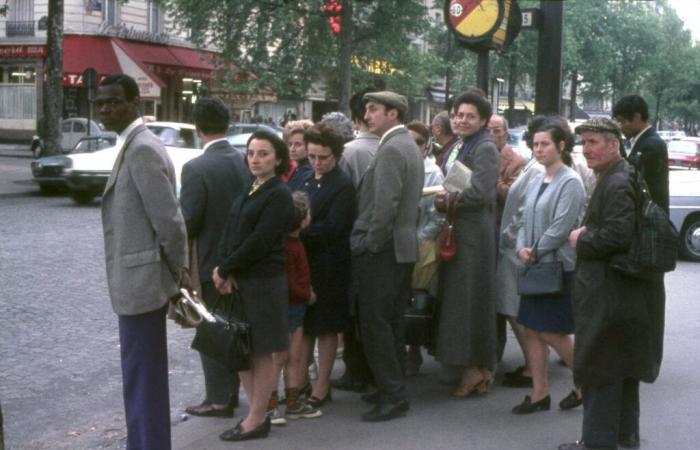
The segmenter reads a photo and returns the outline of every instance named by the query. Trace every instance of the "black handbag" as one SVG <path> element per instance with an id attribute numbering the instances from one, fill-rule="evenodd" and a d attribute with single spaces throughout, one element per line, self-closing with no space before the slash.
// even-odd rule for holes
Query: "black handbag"
<path id="1" fill-rule="evenodd" d="M 634 165 L 630 165 L 630 176 L 635 192 L 635 230 L 630 249 L 625 253 L 612 256 L 609 264 L 614 269 L 636 278 L 652 278 L 660 274 L 675 270 L 679 241 L 679 234 L 663 209 L 653 202 L 642 174 L 636 169 Z"/>
<path id="2" fill-rule="evenodd" d="M 436 309 L 436 299 L 424 290 L 414 289 L 409 303 L 404 311 L 405 333 L 405 343 L 409 345 L 430 347 L 434 342 L 436 323 L 435 319 Z"/>
<path id="3" fill-rule="evenodd" d="M 250 369 L 250 358 L 251 348 L 250 327 L 249 323 L 234 316 L 232 310 L 233 302 L 240 302 L 238 291 L 230 295 L 231 301 L 225 311 L 218 310 L 223 296 L 219 297 L 212 311 L 215 321 L 211 322 L 205 320 L 201 321 L 197 327 L 195 336 L 191 344 L 192 348 L 220 363 L 233 373 Z"/>
<path id="4" fill-rule="evenodd" d="M 524 296 L 552 295 L 562 293 L 563 289 L 563 264 L 561 261 L 547 262 L 540 262 L 537 253 L 538 238 L 533 247 L 534 263 L 524 265 L 518 268 L 517 289 L 519 295 Z"/>

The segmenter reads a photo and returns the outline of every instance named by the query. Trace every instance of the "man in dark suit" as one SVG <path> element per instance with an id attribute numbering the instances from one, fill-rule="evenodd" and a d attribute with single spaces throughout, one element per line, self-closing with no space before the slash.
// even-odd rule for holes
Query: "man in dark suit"
<path id="1" fill-rule="evenodd" d="M 641 170 L 653 201 L 669 213 L 669 185 L 668 154 L 666 144 L 656 131 L 648 122 L 648 105 L 640 95 L 633 94 L 622 97 L 615 105 L 613 109 L 613 117 L 618 122 L 623 133 L 630 142 L 630 148 L 627 158 L 629 162 Z"/>
<path id="2" fill-rule="evenodd" d="M 363 395 L 363 400 L 376 404 L 374 408 L 361 417 L 366 421 L 380 421 L 393 419 L 406 413 L 409 408 L 405 387 L 405 355 L 403 313 L 411 295 L 410 288 L 411 275 L 418 251 L 417 228 L 418 205 L 420 200 L 424 178 L 423 157 L 403 124 L 407 109 L 407 99 L 395 93 L 386 91 L 365 94 L 366 109 L 365 118 L 370 132 L 382 137 L 375 157 L 364 174 L 358 190 L 358 216 L 351 234 L 351 244 L 354 285 L 359 313 L 360 336 L 365 348 L 367 359 L 378 388 L 377 392 Z"/>
<path id="3" fill-rule="evenodd" d="M 101 81 L 97 91 L 96 105 L 99 116 L 106 129 L 119 133 L 118 143 L 121 147 L 102 197 L 102 214 L 108 287 L 113 309 L 119 318 L 119 329 L 128 450 L 167 450 L 171 449 L 167 349 L 165 316 L 169 299 L 177 295 L 181 271 L 187 264 L 186 229 L 176 196 L 176 174 L 172 163 L 161 141 L 144 126 L 139 111 L 140 98 L 137 83 L 127 75 L 111 75 Z"/>
<path id="4" fill-rule="evenodd" d="M 220 99 L 202 98 L 195 105 L 193 115 L 197 132 L 204 143 L 204 154 L 186 163 L 182 170 L 180 202 L 187 229 L 188 237 L 196 247 L 198 274 L 201 285 L 201 294 L 207 308 L 211 310 L 219 297 L 210 276 L 216 262 L 218 246 L 231 205 L 236 196 L 243 194 L 250 177 L 249 171 L 241 154 L 233 148 L 225 138 L 230 119 L 229 111 Z M 206 395 L 201 405 L 187 407 L 186 412 L 192 415 L 215 417 L 231 417 L 238 402 L 239 378 L 216 361 L 200 353 L 204 375 Z M 221 297 L 219 307 L 227 307 L 228 297 Z"/>

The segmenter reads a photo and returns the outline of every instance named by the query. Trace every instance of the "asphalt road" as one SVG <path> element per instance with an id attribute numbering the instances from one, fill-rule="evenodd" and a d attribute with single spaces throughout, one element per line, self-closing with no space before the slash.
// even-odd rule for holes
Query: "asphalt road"
<path id="1" fill-rule="evenodd" d="M 125 449 L 117 322 L 109 303 L 105 281 L 99 203 L 82 208 L 63 195 L 41 196 L 30 180 L 29 159 L 0 156 L 0 392 L 7 449 Z M 275 429 L 268 440 L 244 443 L 249 449 L 368 449 L 554 449 L 559 443 L 579 438 L 581 410 L 559 412 L 554 405 L 571 390 L 571 374 L 552 357 L 551 374 L 553 410 L 522 417 L 510 414 L 510 409 L 521 401 L 527 390 L 503 388 L 498 382 L 488 396 L 457 401 L 449 396 L 450 388 L 440 382 L 444 372 L 429 357 L 420 375 L 409 380 L 413 407 L 407 417 L 384 424 L 364 424 L 358 417 L 367 408 L 355 395 L 334 391 L 334 401 L 325 408 L 323 418 L 295 422 L 282 429 Z M 667 317 L 665 357 L 661 375 L 654 385 L 642 385 L 642 449 L 698 449 L 695 433 L 700 395 L 698 344 L 700 337 L 700 263 L 680 262 L 676 271 L 667 276 Z M 198 355 L 188 348 L 193 334 L 169 324 L 169 356 L 174 449 L 228 449 L 233 445 L 218 441 L 217 434 L 234 424 L 231 420 L 191 418 L 183 420 L 184 406 L 199 402 L 203 387 Z M 511 338 L 499 375 L 521 363 Z"/>

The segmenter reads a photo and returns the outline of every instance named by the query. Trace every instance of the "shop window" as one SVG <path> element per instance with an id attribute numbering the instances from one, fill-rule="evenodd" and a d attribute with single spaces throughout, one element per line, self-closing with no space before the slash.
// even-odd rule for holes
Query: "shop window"
<path id="1" fill-rule="evenodd" d="M 34 85 L 36 81 L 36 71 L 34 66 L 27 66 L 18 65 L 14 66 L 0 66 L 0 83 L 7 84 L 23 84 Z"/>
<path id="2" fill-rule="evenodd" d="M 0 119 L 36 119 L 36 71 L 34 65 L 0 65 Z"/>

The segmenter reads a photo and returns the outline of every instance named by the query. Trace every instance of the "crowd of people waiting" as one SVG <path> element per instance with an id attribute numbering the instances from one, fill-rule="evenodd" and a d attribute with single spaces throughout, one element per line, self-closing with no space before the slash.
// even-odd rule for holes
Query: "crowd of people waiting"
<path id="1" fill-rule="evenodd" d="M 573 161 L 574 134 L 564 118 L 537 116 L 529 122 L 526 139 L 533 158 L 525 159 L 506 144 L 507 120 L 493 113 L 485 95 L 475 88 L 454 98 L 450 109 L 435 115 L 430 127 L 417 121 L 403 125 L 409 108 L 406 98 L 390 91 L 361 91 L 351 98 L 351 118 L 332 112 L 315 124 L 307 120 L 286 122 L 283 138 L 262 128 L 252 134 L 243 157 L 224 138 L 230 117 L 222 101 L 202 97 L 194 107 L 194 122 L 205 145 L 204 154 L 183 166 L 180 205 L 204 301 L 209 308 L 226 302 L 251 325 L 251 367 L 235 375 L 202 354 L 206 394 L 203 403 L 186 408 L 191 415 L 231 417 L 238 404 L 238 379 L 243 386 L 250 407 L 246 416 L 219 437 L 223 440 L 236 441 L 267 437 L 272 426 L 292 419 L 320 417 L 335 388 L 363 393 L 361 399 L 373 406 L 361 418 L 366 421 L 386 421 L 405 415 L 410 408 L 405 375 L 419 372 L 424 353 L 415 345 L 406 348 L 403 315 L 413 289 L 423 289 L 437 299 L 436 340 L 428 352 L 446 367 L 460 370 L 451 394 L 458 398 L 489 393 L 504 346 L 505 324 L 512 326 L 526 363 L 504 376 L 503 385 L 532 388 L 523 401 L 512 408 L 514 415 L 551 409 L 548 376 L 549 347 L 573 373 L 571 392 L 558 403 L 563 410 L 584 405 L 583 441 L 561 445 L 560 449 L 639 447 L 639 381 L 653 381 L 658 374 L 661 358 L 664 296 L 663 279 L 631 280 L 609 268 L 605 260 L 629 247 L 634 228 L 634 204 L 622 134 L 635 141 L 630 154 L 639 156 L 650 187 L 663 186 L 656 150 L 643 147 L 648 130 L 646 105 L 639 96 L 626 96 L 615 107 L 615 120 L 597 117 L 577 127 L 587 164 Z M 563 290 L 549 295 L 517 295 L 518 267 L 545 261 L 561 261 L 563 268 Z M 435 190 L 424 192 L 424 188 L 441 186 L 458 162 L 471 170 L 470 184 L 452 197 L 449 218 L 437 211 Z M 447 222 L 457 247 L 452 257 L 440 262 L 438 237 Z M 330 380 L 340 338 L 343 344 L 344 376 Z M 312 386 L 308 368 L 318 348 L 317 376 Z M 278 397 L 278 382 L 283 373 L 284 399 Z M 651 192 L 662 205 L 664 193 Z"/>

